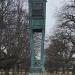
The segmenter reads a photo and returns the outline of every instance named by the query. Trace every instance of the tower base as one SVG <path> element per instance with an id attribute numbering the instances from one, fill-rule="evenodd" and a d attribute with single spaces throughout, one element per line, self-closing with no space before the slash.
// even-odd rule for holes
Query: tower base
<path id="1" fill-rule="evenodd" d="M 43 73 L 45 70 L 45 68 L 43 67 L 31 67 L 30 70 L 31 73 Z"/>

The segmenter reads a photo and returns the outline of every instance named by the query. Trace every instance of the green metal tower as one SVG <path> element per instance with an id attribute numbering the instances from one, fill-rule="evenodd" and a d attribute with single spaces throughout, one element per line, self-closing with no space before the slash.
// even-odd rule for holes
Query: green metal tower
<path id="1" fill-rule="evenodd" d="M 30 42 L 31 56 L 31 66 L 30 71 L 33 73 L 43 73 L 45 69 L 44 66 L 44 56 L 45 58 L 44 52 L 45 54 L 44 47 L 44 43 L 45 29 L 45 25 L 46 11 L 46 0 L 29 0 L 29 18 L 30 32 Z"/>

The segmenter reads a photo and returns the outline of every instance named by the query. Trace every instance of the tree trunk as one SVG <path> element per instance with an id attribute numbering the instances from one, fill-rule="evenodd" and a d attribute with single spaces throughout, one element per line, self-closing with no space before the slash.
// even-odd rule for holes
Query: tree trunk
<path id="1" fill-rule="evenodd" d="M 28 73 L 29 72 L 25 71 L 25 75 L 28 75 Z"/>
<path id="2" fill-rule="evenodd" d="M 67 75 L 69 75 L 69 69 L 67 65 Z"/>
<path id="3" fill-rule="evenodd" d="M 1 70 L 1 75 L 3 75 L 3 70 Z"/>
<path id="4" fill-rule="evenodd" d="M 16 74 L 14 73 L 14 69 L 13 67 L 12 74 L 12 75 Z"/>
<path id="5" fill-rule="evenodd" d="M 65 72 L 65 67 L 63 65 L 63 75 Z"/>
<path id="6" fill-rule="evenodd" d="M 75 75 L 75 65 L 73 65 L 72 75 Z"/>
<path id="7" fill-rule="evenodd" d="M 7 70 L 9 69 L 5 70 L 5 75 L 9 75 L 9 70 Z"/>
<path id="8" fill-rule="evenodd" d="M 56 75 L 58 73 L 57 66 L 56 68 Z"/>

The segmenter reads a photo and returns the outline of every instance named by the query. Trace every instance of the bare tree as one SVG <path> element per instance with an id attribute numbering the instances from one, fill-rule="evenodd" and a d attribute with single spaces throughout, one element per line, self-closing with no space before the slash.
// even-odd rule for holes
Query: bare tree
<path id="1" fill-rule="evenodd" d="M 14 0 L 0 0 L 0 62 L 1 60 L 0 65 L 1 63 L 0 68 L 6 69 L 4 70 L 12 68 L 14 66 L 16 65 L 14 64 L 20 64 L 24 63 L 24 64 L 28 62 L 29 62 L 31 61 L 27 61 L 27 57 L 29 60 L 29 56 L 26 55 L 31 51 L 29 51 L 28 34 L 26 27 L 28 24 L 27 12 L 24 8 L 24 4 L 22 3 L 25 3 L 24 0 L 16 0 L 18 1 Z M 28 65 L 29 67 L 29 64 Z"/>

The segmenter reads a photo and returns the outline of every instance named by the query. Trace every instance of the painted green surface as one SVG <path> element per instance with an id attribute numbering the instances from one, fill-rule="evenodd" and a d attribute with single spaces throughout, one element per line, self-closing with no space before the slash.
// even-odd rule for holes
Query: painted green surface
<path id="1" fill-rule="evenodd" d="M 38 18 L 38 20 L 34 19 L 33 21 L 32 19 L 32 28 L 35 29 L 40 29 L 41 28 L 42 30 L 43 24 L 43 20 L 39 20 Z"/>
<path id="2" fill-rule="evenodd" d="M 31 2 L 46 2 L 48 0 L 28 0 Z"/>

